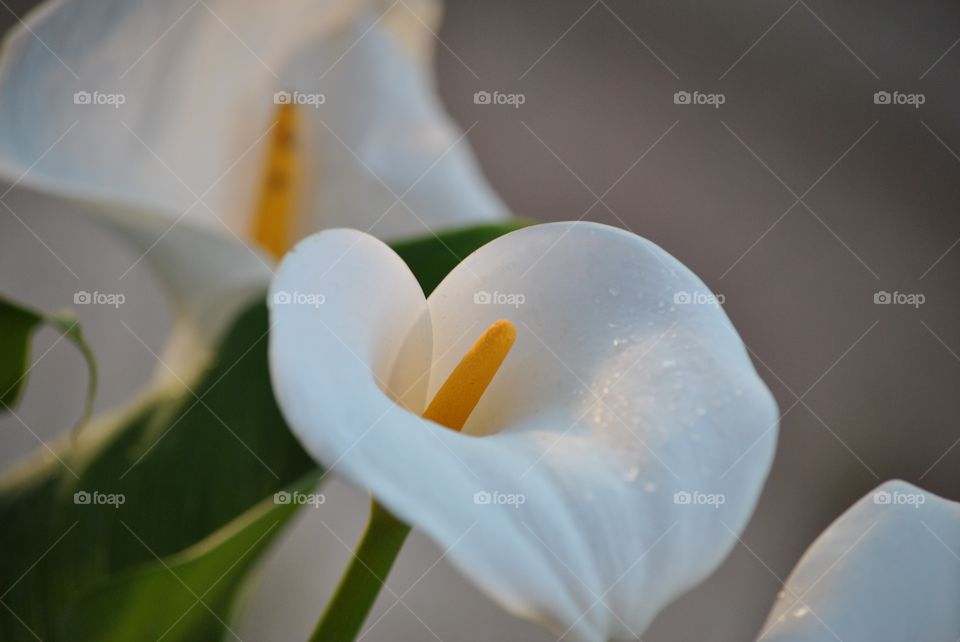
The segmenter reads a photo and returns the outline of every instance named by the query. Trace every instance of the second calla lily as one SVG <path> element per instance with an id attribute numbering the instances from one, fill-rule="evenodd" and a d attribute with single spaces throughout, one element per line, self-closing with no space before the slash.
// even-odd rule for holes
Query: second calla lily
<path id="1" fill-rule="evenodd" d="M 960 505 L 902 481 L 896 480 L 886 482 L 861 499 L 825 530 L 809 548 L 784 584 L 757 642 L 822 642 L 832 640 L 868 640 L 872 642 L 935 642 L 960 639 L 960 618 L 956 606 L 960 598 L 960 578 L 956 545 L 960 538 Z"/>
<path id="2" fill-rule="evenodd" d="M 432 65 L 441 5 L 431 0 L 390 3 L 355 0 L 225 1 L 47 0 L 5 38 L 0 69 L 0 178 L 78 201 L 130 242 L 135 255 L 155 267 L 185 321 L 179 339 L 191 342 L 179 352 L 190 354 L 210 344 L 252 293 L 262 293 L 271 276 L 272 261 L 298 239 L 322 228 L 349 225 L 389 240 L 506 217 L 506 209 L 480 176 L 467 141 L 445 112 L 434 88 Z"/>
<path id="3" fill-rule="evenodd" d="M 508 611 L 542 622 L 568 640 L 632 639 L 643 632 L 659 610 L 713 571 L 730 550 L 751 514 L 770 465 L 776 440 L 777 408 L 725 314 L 700 279 L 659 247 L 628 232 L 593 223 L 556 223 L 525 228 L 494 240 L 468 257 L 426 298 L 412 273 L 394 252 L 375 238 L 353 230 L 328 230 L 302 241 L 284 260 L 272 285 L 270 358 L 276 396 L 295 434 L 318 462 L 369 490 L 391 512 L 431 537 L 461 571 Z M 516 327 L 515 344 L 460 433 L 419 416 L 479 335 L 502 318 Z"/>

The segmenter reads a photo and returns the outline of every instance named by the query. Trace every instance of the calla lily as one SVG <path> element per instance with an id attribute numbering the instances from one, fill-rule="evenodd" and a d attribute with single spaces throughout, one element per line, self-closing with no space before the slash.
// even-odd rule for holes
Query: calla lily
<path id="1" fill-rule="evenodd" d="M 496 239 L 463 260 L 427 298 L 402 260 L 381 241 L 355 230 L 329 230 L 305 239 L 285 258 L 272 285 L 270 357 L 275 393 L 289 424 L 306 449 L 325 466 L 370 491 L 389 511 L 431 537 L 465 575 L 510 612 L 542 622 L 569 640 L 606 640 L 639 636 L 660 609 L 709 574 L 728 553 L 752 511 L 771 462 L 777 427 L 777 408 L 728 319 L 703 283 L 677 260 L 652 243 L 625 231 L 593 223 L 557 223 L 528 227 Z M 502 318 L 517 329 L 514 346 L 459 433 L 420 417 L 478 335 Z"/>
<path id="2" fill-rule="evenodd" d="M 806 552 L 787 581 L 758 639 L 773 642 L 819 642 L 829 640 L 869 640 L 873 642 L 936 642 L 960 638 L 960 561 L 958 547 L 960 540 L 960 505 L 901 481 L 889 481 L 864 497 L 833 523 Z"/>
<path id="3" fill-rule="evenodd" d="M 250 293 L 265 288 L 273 267 L 268 253 L 280 254 L 298 238 L 322 228 L 349 225 L 389 239 L 506 216 L 505 208 L 481 179 L 467 143 L 446 115 L 434 91 L 431 66 L 439 8 L 435 1 L 380 3 L 349 0 L 243 0 L 171 0 L 167 2 L 50 0 L 34 11 L 5 39 L 0 70 L 0 178 L 78 200 L 132 243 L 136 253 L 152 263 L 173 292 L 178 308 L 193 320 L 199 339 L 211 340 Z"/>

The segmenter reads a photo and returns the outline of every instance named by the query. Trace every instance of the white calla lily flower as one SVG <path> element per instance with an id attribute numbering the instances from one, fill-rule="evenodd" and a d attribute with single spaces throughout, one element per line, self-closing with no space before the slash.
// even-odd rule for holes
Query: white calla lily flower
<path id="1" fill-rule="evenodd" d="M 435 1 L 387 3 L 353 0 L 227 0 L 143 2 L 136 0 L 50 0 L 34 11 L 5 39 L 0 67 L 0 178 L 73 199 L 117 230 L 157 270 L 201 340 L 212 340 L 250 292 L 264 290 L 272 272 L 270 253 L 278 255 L 298 239 L 319 229 L 348 225 L 390 239 L 506 217 L 506 209 L 481 178 L 467 142 L 444 111 L 434 89 L 432 62 L 439 7 Z"/>
<path id="2" fill-rule="evenodd" d="M 728 319 L 704 284 L 677 260 L 652 243 L 625 231 L 593 223 L 557 223 L 528 227 L 496 239 L 463 260 L 427 299 L 405 263 L 381 241 L 354 230 L 328 230 L 302 241 L 283 261 L 271 288 L 271 368 L 277 400 L 296 435 L 318 462 L 370 491 L 390 511 L 430 536 L 465 575 L 510 612 L 543 622 L 570 640 L 606 640 L 639 636 L 660 609 L 708 575 L 729 552 L 752 511 L 769 468 L 776 440 L 777 408 Z M 460 433 L 419 416 L 478 335 L 501 318 L 516 326 L 515 344 Z"/>
<path id="3" fill-rule="evenodd" d="M 758 639 L 770 642 L 825 642 L 829 640 L 868 640 L 872 642 L 937 642 L 960 639 L 960 558 L 960 505 L 901 481 L 889 481 L 864 497 L 826 529 L 805 553 L 784 586 Z"/>

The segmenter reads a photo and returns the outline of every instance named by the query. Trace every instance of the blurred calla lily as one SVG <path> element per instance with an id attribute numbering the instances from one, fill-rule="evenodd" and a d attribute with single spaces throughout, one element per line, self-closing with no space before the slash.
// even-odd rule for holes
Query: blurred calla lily
<path id="1" fill-rule="evenodd" d="M 728 553 L 751 513 L 771 463 L 776 438 L 777 408 L 726 316 L 704 284 L 682 264 L 654 244 L 625 231 L 593 223 L 555 223 L 525 228 L 494 240 L 461 262 L 427 299 L 402 259 L 376 238 L 353 230 L 328 230 L 302 241 L 284 260 L 272 285 L 270 355 L 275 392 L 289 423 L 307 450 L 321 463 L 366 489 L 393 513 L 431 537 L 461 571 L 508 611 L 543 622 L 568 640 L 632 639 L 643 631 L 660 609 L 708 575 Z M 517 329 L 512 349 L 459 433 L 420 416 L 483 329 L 499 327 L 503 319 Z"/>
<path id="2" fill-rule="evenodd" d="M 956 640 L 960 635 L 960 612 L 956 609 L 960 596 L 960 579 L 957 544 L 960 540 L 960 505 L 901 481 L 889 481 L 864 497 L 833 523 L 806 552 L 784 586 L 758 639 L 773 642 L 818 642 L 837 639 L 883 642 Z"/>
<path id="3" fill-rule="evenodd" d="M 349 225 L 388 239 L 504 217 L 505 209 L 480 176 L 468 144 L 445 113 L 434 90 L 432 64 L 439 5 L 430 1 L 387 3 L 334 0 L 164 2 L 51 0 L 42 5 L 6 37 L 0 67 L 0 176 L 7 180 L 80 201 L 132 243 L 136 253 L 154 265 L 202 340 L 214 338 L 239 305 L 268 284 L 272 260 L 300 238 L 321 228 Z"/>

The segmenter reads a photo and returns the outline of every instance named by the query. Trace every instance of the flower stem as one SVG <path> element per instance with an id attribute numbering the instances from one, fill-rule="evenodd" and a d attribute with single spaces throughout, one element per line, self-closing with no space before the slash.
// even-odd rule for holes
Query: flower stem
<path id="1" fill-rule="evenodd" d="M 374 499 L 371 503 L 371 510 L 368 524 L 351 561 L 323 615 L 310 638 L 310 642 L 350 642 L 356 638 L 410 530 L 409 526 L 395 517 Z"/>

